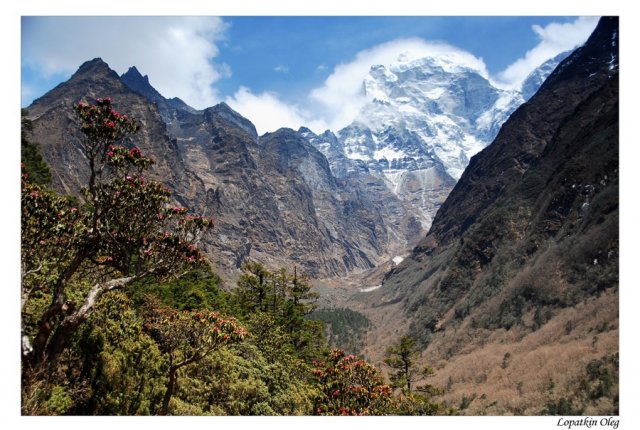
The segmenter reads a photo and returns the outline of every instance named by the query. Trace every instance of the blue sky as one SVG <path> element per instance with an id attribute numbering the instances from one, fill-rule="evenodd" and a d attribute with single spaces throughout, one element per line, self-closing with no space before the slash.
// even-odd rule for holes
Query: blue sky
<path id="1" fill-rule="evenodd" d="M 336 129 L 348 123 L 357 107 L 350 105 L 353 93 L 358 90 L 365 73 L 374 62 L 390 62 L 403 51 L 420 50 L 427 52 L 436 45 L 446 44 L 448 49 L 468 54 L 483 63 L 489 78 L 506 87 L 516 87 L 532 69 L 547 59 L 586 40 L 598 21 L 596 17 L 523 16 L 479 17 L 352 17 L 301 16 L 295 17 L 204 17 L 110 17 L 98 16 L 30 17 L 22 17 L 22 105 L 26 106 L 70 76 L 85 61 L 99 56 L 121 75 L 132 65 L 149 76 L 151 84 L 166 97 L 180 97 L 195 108 L 205 108 L 223 100 L 255 123 L 260 132 L 272 131 L 282 126 L 297 127 L 304 124 L 319 132 L 326 128 Z"/>
<path id="2" fill-rule="evenodd" d="M 490 72 L 499 72 L 537 44 L 539 39 L 532 30 L 532 25 L 546 25 L 552 22 L 571 22 L 576 18 L 558 17 L 408 17 L 247 17 L 225 18 L 231 25 L 228 31 L 229 39 L 221 47 L 221 55 L 234 71 L 231 79 L 221 81 L 219 87 L 224 92 L 235 92 L 239 85 L 249 86 L 255 91 L 270 90 L 285 94 L 308 90 L 316 86 L 327 77 L 333 67 L 354 57 L 360 51 L 399 38 L 419 37 L 430 41 L 445 41 L 484 59 Z M 284 66 L 287 71 L 275 72 L 274 67 Z M 323 64 L 326 68 L 318 70 Z"/>

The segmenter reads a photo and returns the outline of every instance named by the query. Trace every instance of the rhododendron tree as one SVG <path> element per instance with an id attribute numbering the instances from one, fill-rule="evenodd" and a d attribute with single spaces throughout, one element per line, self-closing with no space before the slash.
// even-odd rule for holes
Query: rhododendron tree
<path id="1" fill-rule="evenodd" d="M 346 355 L 343 350 L 333 349 L 327 359 L 314 361 L 313 375 L 320 387 L 322 394 L 315 400 L 314 413 L 321 415 L 383 415 L 389 413 L 394 404 L 391 387 L 385 384 L 380 373 L 377 369 L 360 358 L 353 355 Z"/>
<path id="2" fill-rule="evenodd" d="M 214 351 L 225 345 L 243 340 L 248 333 L 235 319 L 223 317 L 216 312 L 198 310 L 188 311 L 178 311 L 174 309 L 160 304 L 157 299 L 149 298 L 145 315 L 145 329 L 158 344 L 160 351 L 168 355 L 169 360 L 168 379 L 160 413 L 166 415 L 169 410 L 169 403 L 177 384 L 179 370 L 184 367 L 198 362 Z"/>
<path id="3" fill-rule="evenodd" d="M 86 320 L 99 297 L 112 290 L 121 289 L 135 281 L 151 275 L 161 279 L 184 273 L 189 266 L 204 260 L 196 246 L 201 232 L 213 225 L 211 220 L 186 214 L 188 209 L 170 205 L 170 191 L 160 183 L 146 178 L 143 173 L 155 162 L 138 148 L 126 148 L 118 143 L 139 129 L 136 121 L 114 110 L 110 99 L 97 99 L 95 104 L 80 102 L 75 108 L 85 138 L 80 148 L 89 165 L 88 185 L 83 188 L 79 199 L 64 197 L 31 182 L 22 174 L 22 276 L 23 354 L 32 366 L 54 363 L 79 325 Z"/>

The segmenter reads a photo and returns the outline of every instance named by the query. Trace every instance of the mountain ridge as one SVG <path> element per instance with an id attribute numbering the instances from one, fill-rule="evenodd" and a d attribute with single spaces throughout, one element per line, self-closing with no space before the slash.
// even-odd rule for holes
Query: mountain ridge
<path id="1" fill-rule="evenodd" d="M 44 157 L 52 167 L 55 188 L 65 193 L 77 195 L 87 173 L 78 150 L 82 136 L 74 127 L 73 103 L 109 95 L 113 100 L 115 108 L 140 120 L 141 132 L 126 140 L 125 145 L 137 145 L 157 160 L 150 176 L 165 182 L 174 192 L 173 198 L 196 213 L 215 217 L 214 230 L 203 237 L 202 246 L 225 278 L 233 278 L 244 261 L 257 260 L 274 268 L 298 265 L 314 277 L 337 276 L 369 268 L 399 253 L 425 232 L 412 219 L 418 216 L 377 183 L 371 188 L 361 179 L 336 180 L 324 156 L 295 130 L 285 129 L 259 137 L 253 124 L 224 103 L 199 111 L 172 107 L 157 91 L 155 101 L 132 89 L 100 58 L 83 64 L 70 80 L 60 85 L 27 108 L 34 127 L 34 138 L 41 143 Z M 134 76 L 137 69 L 130 69 L 128 77 Z"/>

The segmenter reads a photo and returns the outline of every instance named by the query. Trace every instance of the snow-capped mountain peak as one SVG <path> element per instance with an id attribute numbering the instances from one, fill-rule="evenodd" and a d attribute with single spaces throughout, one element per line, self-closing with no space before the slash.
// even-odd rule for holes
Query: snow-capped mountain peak
<path id="1" fill-rule="evenodd" d="M 444 49 L 417 57 L 415 53 L 405 52 L 390 64 L 372 66 L 362 82 L 363 95 L 366 101 L 355 120 L 335 134 L 328 131 L 319 136 L 307 134 L 307 138 L 327 157 L 336 176 L 363 171 L 386 178 L 388 188 L 400 197 L 412 202 L 431 218 L 466 167 L 471 157 L 489 144 L 511 113 L 535 91 L 563 58 L 562 54 L 540 66 L 526 81 L 522 91 L 499 88 L 490 81 L 483 63 L 472 55 Z"/>

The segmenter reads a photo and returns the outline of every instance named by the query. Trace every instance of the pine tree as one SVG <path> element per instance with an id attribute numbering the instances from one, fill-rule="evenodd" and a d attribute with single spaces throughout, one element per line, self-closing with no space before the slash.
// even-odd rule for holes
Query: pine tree
<path id="1" fill-rule="evenodd" d="M 389 347 L 386 351 L 386 357 L 384 361 L 393 371 L 390 376 L 393 386 L 397 388 L 406 388 L 407 392 L 412 392 L 412 383 L 415 381 L 417 374 L 415 366 L 415 361 L 418 357 L 419 353 L 415 347 L 415 340 L 408 336 L 403 336 L 398 343 Z"/>
<path id="2" fill-rule="evenodd" d="M 416 346 L 416 340 L 408 336 L 402 336 L 398 343 L 389 347 L 386 351 L 386 357 L 384 361 L 393 371 L 390 376 L 393 386 L 397 388 L 402 388 L 408 395 L 413 391 L 419 391 L 430 394 L 436 394 L 439 390 L 428 384 L 421 386 L 414 386 L 415 382 L 433 375 L 434 371 L 430 366 L 418 367 L 416 361 L 420 354 Z"/>

